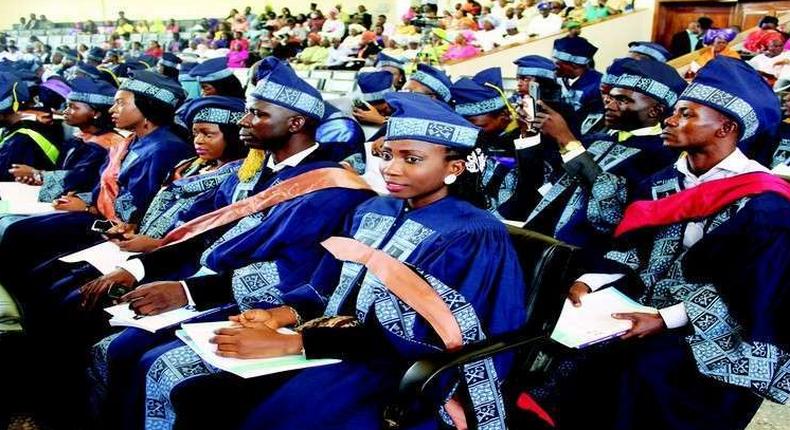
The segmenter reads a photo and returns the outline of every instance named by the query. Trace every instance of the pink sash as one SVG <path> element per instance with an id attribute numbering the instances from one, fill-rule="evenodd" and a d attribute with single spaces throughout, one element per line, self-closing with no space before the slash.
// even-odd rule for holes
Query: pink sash
<path id="1" fill-rule="evenodd" d="M 361 190 L 371 190 L 368 185 L 358 174 L 339 168 L 328 167 L 313 170 L 285 180 L 257 194 L 194 219 L 173 230 L 164 237 L 164 246 L 183 241 L 209 230 L 228 224 L 286 201 L 314 192 L 331 188 L 341 188 Z"/>
<path id="2" fill-rule="evenodd" d="M 101 175 L 100 182 L 100 189 L 96 205 L 100 213 L 107 219 L 120 222 L 115 211 L 115 204 L 119 191 L 118 177 L 122 163 L 127 154 L 129 146 L 133 139 L 133 135 L 117 143 L 109 149 L 109 163 Z"/>
<path id="3" fill-rule="evenodd" d="M 768 192 L 774 192 L 790 200 L 790 185 L 783 180 L 769 173 L 763 172 L 756 172 L 743 174 L 728 178 L 710 181 L 672 195 L 656 200 L 637 201 L 628 206 L 623 217 L 615 232 L 615 238 L 640 229 L 665 226 L 682 222 L 708 217 L 719 212 L 739 199 Z"/>

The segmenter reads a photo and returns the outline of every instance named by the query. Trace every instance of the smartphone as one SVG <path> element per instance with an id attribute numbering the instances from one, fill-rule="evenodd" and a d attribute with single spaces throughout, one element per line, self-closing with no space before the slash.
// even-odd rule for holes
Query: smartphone
<path id="1" fill-rule="evenodd" d="M 528 93 L 533 100 L 534 101 L 535 111 L 539 110 L 538 109 L 537 101 L 541 100 L 540 95 L 540 88 L 539 83 L 533 80 L 529 82 L 528 89 Z"/>
<path id="2" fill-rule="evenodd" d="M 105 233 L 115 225 L 112 221 L 108 220 L 97 220 L 92 223 L 91 230 L 98 233 Z"/>
<path id="3" fill-rule="evenodd" d="M 360 99 L 354 99 L 353 102 L 353 106 L 358 109 L 366 111 L 370 110 L 370 105 L 364 101 Z"/>

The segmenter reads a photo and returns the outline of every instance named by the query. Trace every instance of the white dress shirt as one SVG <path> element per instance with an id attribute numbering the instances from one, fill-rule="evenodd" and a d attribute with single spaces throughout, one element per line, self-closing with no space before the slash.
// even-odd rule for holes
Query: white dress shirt
<path id="1" fill-rule="evenodd" d="M 767 168 L 747 157 L 738 149 L 736 150 L 708 171 L 698 176 L 691 172 L 685 155 L 681 156 L 675 164 L 675 168 L 683 177 L 683 186 L 685 190 L 709 181 L 726 178 L 742 174 L 754 172 L 768 172 Z M 688 317 L 683 302 L 658 310 L 666 325 L 670 329 L 682 327 L 688 323 Z M 602 287 L 618 280 L 625 275 L 622 274 L 587 273 L 576 280 L 588 285 L 593 292 Z M 704 236 L 704 222 L 689 222 L 684 230 L 683 239 L 683 245 L 686 250 L 699 241 Z"/>

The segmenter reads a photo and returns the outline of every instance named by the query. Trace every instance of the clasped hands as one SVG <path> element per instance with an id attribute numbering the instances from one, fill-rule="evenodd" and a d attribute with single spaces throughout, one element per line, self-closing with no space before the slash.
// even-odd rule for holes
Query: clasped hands
<path id="1" fill-rule="evenodd" d="M 642 338 L 659 333 L 667 328 L 665 323 L 660 313 L 652 314 L 653 313 L 632 312 L 628 313 L 618 313 L 612 314 L 613 319 L 628 320 L 632 322 L 632 326 L 627 332 L 620 336 L 621 339 Z M 572 284 L 567 297 L 576 308 L 582 306 L 582 297 L 592 292 L 590 288 L 586 283 L 576 281 Z"/>

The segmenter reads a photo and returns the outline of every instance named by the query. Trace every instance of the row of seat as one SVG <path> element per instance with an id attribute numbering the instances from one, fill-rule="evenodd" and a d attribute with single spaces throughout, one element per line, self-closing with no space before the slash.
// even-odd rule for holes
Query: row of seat
<path id="1" fill-rule="evenodd" d="M 78 45 L 83 44 L 89 46 L 102 45 L 108 38 L 108 34 L 95 34 L 93 35 L 35 35 L 40 42 L 55 47 L 65 45 L 75 48 Z M 173 39 L 173 33 L 132 33 L 130 36 L 130 41 L 146 44 L 151 41 L 155 40 L 161 43 L 165 43 Z M 17 36 L 9 35 L 6 40 L 13 40 L 22 49 L 30 43 L 30 35 L 26 36 Z M 181 38 L 184 40 L 190 40 L 194 36 L 200 35 L 200 33 L 184 33 Z"/>

